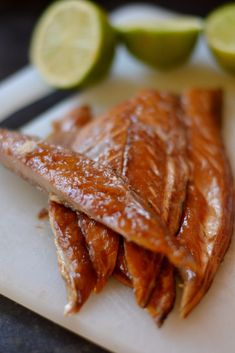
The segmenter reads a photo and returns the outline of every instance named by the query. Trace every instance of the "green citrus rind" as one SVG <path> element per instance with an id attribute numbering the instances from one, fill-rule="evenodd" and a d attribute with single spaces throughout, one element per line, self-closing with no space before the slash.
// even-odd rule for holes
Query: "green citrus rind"
<path id="1" fill-rule="evenodd" d="M 89 1 L 75 0 L 62 0 L 54 3 L 48 7 L 39 20 L 32 36 L 30 50 L 30 59 L 44 78 L 49 84 L 58 88 L 67 89 L 87 85 L 104 77 L 109 70 L 114 54 L 116 43 L 116 35 L 109 23 L 106 15 L 104 11 Z"/>
<path id="2" fill-rule="evenodd" d="M 221 6 L 215 10 L 207 17 L 206 21 L 205 30 L 205 34 L 207 41 L 208 46 L 216 61 L 223 69 L 232 73 L 235 73 L 235 4 L 233 3 Z"/>
<path id="3" fill-rule="evenodd" d="M 126 46 L 129 52 L 135 57 L 149 66 L 162 70 L 172 69 L 173 68 L 181 65 L 187 61 L 191 54 L 194 48 L 198 38 L 198 36 L 202 29 L 202 23 L 200 20 L 193 18 L 180 18 L 178 19 L 161 21 L 153 23 L 130 25 L 116 28 L 118 30 L 120 39 Z"/>

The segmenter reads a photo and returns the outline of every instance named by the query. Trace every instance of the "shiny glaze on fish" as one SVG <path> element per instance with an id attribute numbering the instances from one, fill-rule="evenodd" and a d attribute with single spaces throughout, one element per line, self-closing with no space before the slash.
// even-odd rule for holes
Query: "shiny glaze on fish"
<path id="1" fill-rule="evenodd" d="M 156 285 L 152 294 L 149 302 L 147 308 L 148 311 L 154 319 L 159 328 L 163 323 L 169 313 L 173 308 L 175 300 L 176 294 L 175 285 L 176 287 L 173 267 L 165 257 L 162 262 L 159 276 L 157 278 Z"/>
<path id="2" fill-rule="evenodd" d="M 92 218 L 124 236 L 127 240 L 132 241 L 155 252 L 159 252 L 167 256 L 174 265 L 195 268 L 192 258 L 176 239 L 170 235 L 159 217 L 149 208 L 147 204 L 132 191 L 127 183 L 110 169 L 78 153 L 73 153 L 60 147 L 11 131 L 0 129 L 0 162 L 8 168 L 16 172 L 33 184 L 57 196 L 61 202 L 75 210 L 83 212 Z"/>
<path id="3" fill-rule="evenodd" d="M 94 272 L 94 269 L 91 263 L 87 249 L 87 245 L 84 238 L 81 228 L 79 226 L 77 213 L 54 201 L 54 195 L 49 197 L 49 211 L 51 227 L 54 234 L 55 245 L 57 249 L 58 263 L 61 274 L 65 281 L 68 295 L 68 303 L 65 308 L 65 313 L 74 313 L 78 311 L 87 299 L 92 291 L 99 285 L 99 279 Z M 89 107 L 83 106 L 75 109 L 62 119 L 53 123 L 53 132 L 47 140 L 58 145 L 69 147 L 73 142 L 77 132 L 82 126 L 92 119 L 91 112 Z"/>
<path id="4" fill-rule="evenodd" d="M 121 283 L 129 287 L 132 287 L 132 279 L 127 267 L 126 259 L 124 253 L 124 242 L 122 238 L 120 240 L 118 254 L 116 264 L 116 266 L 113 273 L 114 278 L 118 280 Z"/>
<path id="5" fill-rule="evenodd" d="M 187 270 L 182 273 L 185 281 L 183 296 L 181 304 L 181 314 L 184 318 L 193 309 L 206 293 L 210 286 L 220 263 L 222 261 L 231 239 L 234 219 L 234 192 L 233 181 L 230 167 L 227 159 L 222 141 L 219 124 L 221 120 L 222 94 L 220 90 L 201 90 L 193 89 L 186 92 L 183 98 L 183 104 L 188 133 L 188 156 L 190 163 L 190 180 L 182 225 L 178 236 L 184 241 L 185 245 L 192 253 L 198 265 L 198 272 L 195 273 Z"/>
<path id="6" fill-rule="evenodd" d="M 85 238 L 91 261 L 96 272 L 97 276 L 97 280 L 95 290 L 97 292 L 101 291 L 101 290 L 113 272 L 116 264 L 119 242 L 119 236 L 114 232 L 100 223 L 88 218 L 85 214 L 78 212 L 77 211 L 79 226 Z M 92 120 L 91 110 L 87 106 L 83 106 L 75 109 L 62 119 L 53 123 L 53 132 L 49 137 L 49 141 L 51 142 L 71 149 L 75 138 L 83 126 Z"/>
<path id="7" fill-rule="evenodd" d="M 162 218 L 166 223 L 171 234 L 175 236 L 179 228 L 185 198 L 188 179 L 188 168 L 186 154 L 186 144 L 185 127 L 182 118 L 182 111 L 179 98 L 175 95 L 163 93 L 157 93 L 153 91 L 147 91 L 147 94 L 140 92 L 139 99 L 139 107 L 138 112 L 140 116 L 148 116 L 148 123 L 161 141 L 165 155 L 162 161 L 165 165 L 166 170 L 165 175 L 162 173 L 163 178 L 155 188 L 155 192 L 158 196 L 155 200 L 155 207 L 159 208 Z M 156 279 L 153 283 L 154 275 L 152 278 L 152 284 L 156 284 L 152 291 L 152 294 L 148 303 L 147 308 L 149 312 L 153 317 L 159 327 L 172 309 L 174 304 L 176 293 L 173 267 L 164 259 L 163 266 L 160 255 L 156 261 Z M 139 249 L 140 254 L 139 259 L 133 252 L 132 259 L 132 263 L 136 262 L 136 267 L 140 274 L 142 270 L 143 291 L 145 287 L 144 280 L 150 272 L 145 270 L 146 266 L 142 259 L 148 255 L 147 250 L 145 256 L 142 255 L 143 250 Z M 144 183 L 144 174 L 140 172 L 146 169 L 148 160 L 142 158 L 142 168 L 139 169 L 139 174 Z M 155 154 L 158 153 L 162 154 L 160 149 L 155 147 Z M 135 146 L 133 146 L 133 155 L 135 161 Z M 137 165 L 132 164 L 133 170 L 137 169 Z M 130 250 L 137 250 L 134 244 Z M 150 267 L 152 258 L 150 255 Z M 146 152 L 142 154 L 146 156 Z M 142 191 L 146 190 L 142 187 Z M 129 259 L 129 267 L 131 263 Z"/>
<path id="8" fill-rule="evenodd" d="M 96 283 L 96 275 L 89 257 L 84 238 L 78 225 L 76 213 L 62 205 L 51 200 L 49 204 L 49 216 L 54 235 L 54 239 L 57 251 L 58 261 L 60 271 L 64 279 L 67 289 L 68 303 L 65 308 L 65 313 L 69 314 L 77 312 L 88 298 Z"/>
<path id="9" fill-rule="evenodd" d="M 92 115 L 90 107 L 85 105 L 80 107 L 77 107 L 70 111 L 66 116 L 61 119 L 56 121 L 52 123 L 53 129 L 52 134 L 47 137 L 47 142 L 58 145 L 62 145 L 63 147 L 70 148 L 74 141 L 76 137 L 77 131 L 86 124 L 91 121 Z"/>
<path id="10" fill-rule="evenodd" d="M 98 292 L 103 288 L 108 279 L 112 274 L 114 270 L 116 263 L 118 251 L 119 235 L 110 229 L 106 227 L 102 224 L 95 221 L 86 216 L 85 214 L 79 213 L 78 220 L 80 228 L 85 238 L 89 252 L 90 258 L 96 271 L 98 277 L 98 281 L 95 288 L 95 291 Z"/>
<path id="11" fill-rule="evenodd" d="M 83 153 L 96 160 L 110 166 L 116 171 L 124 176 L 139 195 L 150 203 L 156 213 L 161 215 L 168 225 L 173 235 L 178 230 L 182 209 L 182 205 L 185 195 L 188 172 L 187 165 L 185 161 L 185 134 L 182 122 L 179 118 L 181 114 L 179 100 L 176 96 L 162 93 L 158 93 L 152 90 L 147 90 L 140 93 L 136 98 L 113 109 L 103 117 L 86 126 L 78 136 L 72 149 Z M 145 306 L 154 287 L 157 274 L 158 274 L 162 257 L 149 252 L 129 242 L 125 247 L 126 259 L 132 278 L 137 300 L 141 306 Z"/>
<path id="12" fill-rule="evenodd" d="M 126 175 L 131 184 L 141 197 L 146 197 L 153 207 L 161 216 L 164 221 L 167 225 L 170 233 L 174 236 L 179 228 L 183 205 L 185 199 L 188 176 L 188 166 L 186 160 L 185 128 L 182 119 L 182 113 L 179 98 L 173 94 L 160 93 L 150 90 L 140 92 L 136 100 L 135 122 L 146 124 L 149 130 L 148 134 L 135 124 L 129 137 L 130 142 L 129 155 L 129 162 Z M 174 299 L 175 295 L 175 289 L 173 285 L 170 287 L 157 285 L 161 280 L 159 273 L 162 260 L 162 255 L 155 255 L 155 260 L 149 252 L 140 248 L 133 244 L 126 244 L 125 251 L 129 270 L 132 274 L 139 304 L 142 306 L 146 305 L 156 282 L 156 287 L 154 290 L 154 296 L 159 298 L 158 302 L 159 306 L 165 302 L 159 299 L 166 297 Z M 157 322 L 157 312 L 161 313 L 159 320 L 166 317 L 169 311 L 173 307 L 174 301 L 170 305 L 158 308 L 154 315 Z M 169 276 L 169 280 L 172 284 L 172 277 L 173 269 L 163 275 Z M 170 290 L 172 293 L 165 293 Z"/>
<path id="13" fill-rule="evenodd" d="M 138 303 L 141 307 L 145 307 L 154 288 L 156 283 L 159 279 L 160 268 L 163 258 L 161 254 L 156 254 L 137 245 L 131 242 L 126 241 L 124 244 L 125 254 L 124 258 L 126 261 L 127 267 L 124 273 L 127 277 L 128 272 L 132 280 L 134 292 Z"/>

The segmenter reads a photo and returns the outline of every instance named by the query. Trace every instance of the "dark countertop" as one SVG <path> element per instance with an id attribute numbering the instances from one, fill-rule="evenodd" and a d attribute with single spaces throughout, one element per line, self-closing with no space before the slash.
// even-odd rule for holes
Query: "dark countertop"
<path id="1" fill-rule="evenodd" d="M 106 351 L 56 325 L 49 321 L 30 311 L 0 295 L 0 353 L 11 353 L 40 353 L 38 352 L 48 353 L 105 353 Z"/>
<path id="2" fill-rule="evenodd" d="M 35 353 L 39 352 L 50 353 L 104 353 L 104 350 L 96 346 L 56 325 L 2 296 L 0 296 L 0 353 L 9 353 L 20 352 Z M 38 14 L 48 1 L 42 0 L 38 2 L 9 0 L 5 1 L 1 0 L 0 5 L 0 81 L 28 63 L 27 51 L 31 32 Z M 204 15 L 220 1 L 199 1 L 195 2 L 185 1 L 156 1 L 156 3 L 187 13 L 192 13 Z M 106 3 L 106 7 L 110 9 L 118 4 L 123 4 L 127 1 L 101 1 L 101 3 Z"/>

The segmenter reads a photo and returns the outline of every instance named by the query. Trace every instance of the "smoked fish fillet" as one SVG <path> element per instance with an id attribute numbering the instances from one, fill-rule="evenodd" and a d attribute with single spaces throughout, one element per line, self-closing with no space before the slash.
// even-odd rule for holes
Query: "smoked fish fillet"
<path id="1" fill-rule="evenodd" d="M 173 264 L 194 269 L 194 263 L 192 258 L 176 238 L 170 235 L 161 219 L 152 210 L 136 193 L 132 191 L 128 183 L 118 176 L 110 169 L 78 153 L 74 153 L 61 147 L 52 145 L 44 141 L 0 128 L 0 162 L 9 169 L 17 173 L 22 177 L 41 189 L 56 195 L 61 202 L 72 209 L 83 212 L 93 219 L 104 224 L 127 239 L 151 250 L 166 255 Z"/>
<path id="2" fill-rule="evenodd" d="M 125 164 L 130 154 L 130 148 L 132 145 L 129 140 L 134 135 L 132 117 L 135 113 L 137 107 L 137 103 L 134 99 L 116 107 L 102 117 L 95 119 L 92 123 L 85 126 L 83 130 L 79 133 L 72 149 L 75 151 L 80 152 L 105 165 L 109 166 L 119 174 L 125 177 Z M 162 257 L 138 247 L 133 247 L 131 242 L 123 246 L 121 244 L 117 265 L 115 271 L 115 277 L 126 283 L 131 278 L 136 293 L 137 301 L 144 306 L 154 286 L 157 274 L 158 262 Z M 143 131 L 148 129 L 146 123 L 136 131 L 136 136 L 140 139 L 143 137 L 137 135 L 142 133 L 145 140 L 140 143 L 147 143 L 148 146 L 155 143 L 154 148 L 158 141 L 154 142 L 154 136 L 151 136 L 150 127 L 148 127 L 149 131 Z M 130 269 L 134 271 L 127 271 L 127 257 L 124 252 L 128 246 L 134 248 L 130 252 L 131 260 L 133 260 L 133 264 Z M 162 149 L 160 158 L 164 159 L 164 152 Z M 141 146 L 137 146 L 136 152 L 140 151 Z M 86 219 L 88 225 L 92 220 Z M 134 259 L 132 255 L 135 250 Z M 138 160 L 142 156 L 138 155 Z M 147 199 L 146 194 L 143 198 Z M 151 161 L 153 165 L 155 161 Z M 120 267 L 118 270 L 118 264 Z"/>
<path id="3" fill-rule="evenodd" d="M 101 291 L 108 279 L 113 273 L 116 263 L 119 244 L 119 236 L 114 232 L 100 223 L 88 218 L 84 213 L 77 212 L 77 218 L 78 226 L 84 237 L 85 237 L 86 243 L 92 263 L 97 275 L 97 281 L 94 290 L 97 292 Z M 90 108 L 87 106 L 83 106 L 75 109 L 62 119 L 53 123 L 53 131 L 47 140 L 54 144 L 71 149 L 75 138 L 83 126 L 92 120 L 92 114 Z M 57 203 L 51 202 L 49 210 L 53 208 L 54 212 L 49 216 L 52 218 L 56 212 Z M 63 217 L 62 212 L 59 216 Z M 61 208 L 62 204 L 58 207 Z"/>
<path id="4" fill-rule="evenodd" d="M 68 301 L 67 305 L 65 307 L 65 313 L 69 314 L 77 312 L 88 298 L 96 283 L 96 274 L 91 263 L 83 235 L 78 225 L 77 217 L 76 213 L 62 205 L 52 201 L 51 198 L 49 205 L 49 217 L 51 226 L 53 230 L 57 252 L 59 268 L 66 285 Z"/>
<path id="5" fill-rule="evenodd" d="M 190 165 L 190 179 L 182 224 L 178 237 L 182 239 L 185 245 L 193 255 L 197 264 L 198 271 L 195 272 L 187 270 L 182 272 L 184 280 L 184 288 L 181 306 L 181 313 L 182 317 L 186 317 L 202 298 L 210 287 L 217 270 L 227 250 L 231 240 L 234 218 L 234 191 L 233 180 L 231 171 L 222 140 L 220 128 L 222 103 L 222 92 L 218 90 L 192 89 L 185 92 L 182 98 L 182 102 L 185 113 L 185 119 L 187 127 L 188 141 L 188 157 Z"/>
<path id="6" fill-rule="evenodd" d="M 176 295 L 175 270 L 173 266 L 169 262 L 165 257 L 161 264 L 160 272 L 157 278 L 156 284 L 154 290 L 148 303 L 147 310 L 151 315 L 158 326 L 161 327 L 164 321 L 170 312 L 173 308 L 175 301 Z"/>
<path id="7" fill-rule="evenodd" d="M 102 224 L 96 221 L 91 219 L 83 213 L 79 213 L 78 219 L 78 223 L 84 237 L 86 241 L 89 252 L 90 257 L 97 274 L 98 279 L 95 288 L 95 292 L 100 292 L 113 272 L 116 265 L 117 258 L 119 245 L 119 235 L 111 229 L 106 227 Z"/>
<path id="8" fill-rule="evenodd" d="M 130 136 L 131 146 L 129 151 L 130 159 L 126 174 L 130 183 L 141 197 L 146 197 L 156 211 L 157 210 L 166 224 L 170 233 L 175 236 L 179 228 L 186 193 L 188 178 L 188 168 L 186 154 L 186 140 L 185 129 L 182 118 L 182 112 L 179 97 L 172 94 L 150 90 L 146 90 L 139 93 L 136 100 L 136 111 L 135 116 L 138 121 L 145 124 L 150 127 L 154 135 L 155 143 L 158 141 L 158 145 L 156 144 L 151 146 L 149 137 L 140 136 L 139 140 L 134 137 L 138 128 L 135 123 L 133 127 L 133 135 Z M 152 258 L 153 254 L 139 247 L 134 244 L 125 242 L 125 254 L 129 271 L 132 275 L 138 301 L 141 306 L 147 306 L 149 298 L 151 309 L 149 311 L 159 326 L 163 321 L 174 305 L 175 293 L 175 286 L 174 273 L 173 269 L 166 272 L 161 265 L 162 260 L 161 254 L 155 255 L 155 262 Z M 160 286 L 161 277 L 168 277 L 168 281 L 172 286 Z M 154 305 L 156 301 L 151 300 L 152 297 L 159 298 L 155 313 L 154 311 Z M 165 305 L 166 301 L 160 298 L 166 297 L 173 302 L 169 305 Z M 155 156 L 155 169 L 153 168 L 154 162 L 154 154 Z M 169 267 L 172 265 L 168 264 L 163 267 Z M 162 147 L 159 149 L 159 140 Z M 161 152 L 165 150 L 165 155 Z M 147 287 L 150 291 L 145 291 Z"/>
<path id="9" fill-rule="evenodd" d="M 119 281 L 121 283 L 129 287 L 132 287 L 132 280 L 130 274 L 128 270 L 125 256 L 124 251 L 123 239 L 120 239 L 119 246 L 118 254 L 116 264 L 116 266 L 113 273 L 113 277 Z"/>
<path id="10" fill-rule="evenodd" d="M 83 153 L 91 158 L 111 167 L 119 174 L 126 178 L 136 192 L 150 203 L 155 212 L 167 223 L 171 233 L 175 235 L 179 227 L 179 223 L 182 211 L 182 207 L 185 197 L 188 174 L 188 170 L 185 155 L 186 151 L 185 142 L 185 132 L 181 118 L 180 101 L 176 96 L 151 90 L 145 90 L 132 100 L 120 105 L 92 123 L 87 125 L 78 135 L 73 146 L 73 150 Z M 127 265 L 132 279 L 137 301 L 141 306 L 145 306 L 155 285 L 155 281 L 161 266 L 162 256 L 143 249 L 129 242 L 125 242 L 124 246 Z"/>
<path id="11" fill-rule="evenodd" d="M 65 307 L 65 314 L 69 314 L 78 312 L 93 290 L 98 281 L 89 257 L 84 237 L 78 223 L 78 217 L 76 212 L 55 201 L 55 198 L 52 194 L 49 198 L 49 206 L 48 208 L 50 224 L 54 235 L 54 240 L 57 251 L 57 255 L 60 273 L 64 279 L 66 285 L 68 302 Z M 92 117 L 90 108 L 86 106 L 82 106 L 72 110 L 62 119 L 53 123 L 53 133 L 47 139 L 47 141 L 69 148 L 75 137 L 77 130 L 90 121 Z"/>
<path id="12" fill-rule="evenodd" d="M 119 247 L 119 236 L 114 232 L 100 223 L 88 218 L 85 214 L 77 212 L 79 223 L 85 237 L 89 251 L 90 257 L 97 274 L 97 281 L 95 289 L 98 293 L 105 284 L 108 278 L 112 275 L 125 285 L 132 286 L 129 276 L 124 255 L 123 241 L 121 241 Z M 52 143 L 72 149 L 73 143 L 81 128 L 92 120 L 91 112 L 88 106 L 83 106 L 70 112 L 63 118 L 53 123 L 53 131 L 47 140 Z M 50 205 L 50 209 L 58 207 L 54 200 Z M 78 147 L 77 150 L 79 152 Z"/>

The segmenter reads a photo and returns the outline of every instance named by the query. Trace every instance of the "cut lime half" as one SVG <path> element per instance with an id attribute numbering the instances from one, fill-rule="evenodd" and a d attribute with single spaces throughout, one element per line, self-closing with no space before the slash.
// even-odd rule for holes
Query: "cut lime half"
<path id="1" fill-rule="evenodd" d="M 113 57 L 115 46 L 115 32 L 109 24 L 105 13 L 98 7 L 89 1 L 77 0 L 62 0 L 54 3 L 46 10 L 40 19 L 37 24 L 31 40 L 30 56 L 31 60 L 48 83 L 59 88 L 70 88 L 88 83 L 97 80 L 106 74 L 110 66 Z"/>
<path id="2" fill-rule="evenodd" d="M 142 23 L 141 22 L 129 24 L 124 26 L 119 26 L 117 30 L 121 39 L 125 44 L 130 53 L 143 62 L 157 69 L 168 69 L 176 67 L 184 63 L 189 57 L 196 43 L 199 34 L 202 29 L 202 22 L 196 18 L 178 18 L 154 21 Z"/>
<path id="3" fill-rule="evenodd" d="M 231 4 L 228 4 L 220 7 L 211 13 L 208 17 L 206 21 L 205 32 L 207 40 L 208 45 L 217 62 L 226 70 L 230 71 L 235 73 L 235 3 Z"/>

